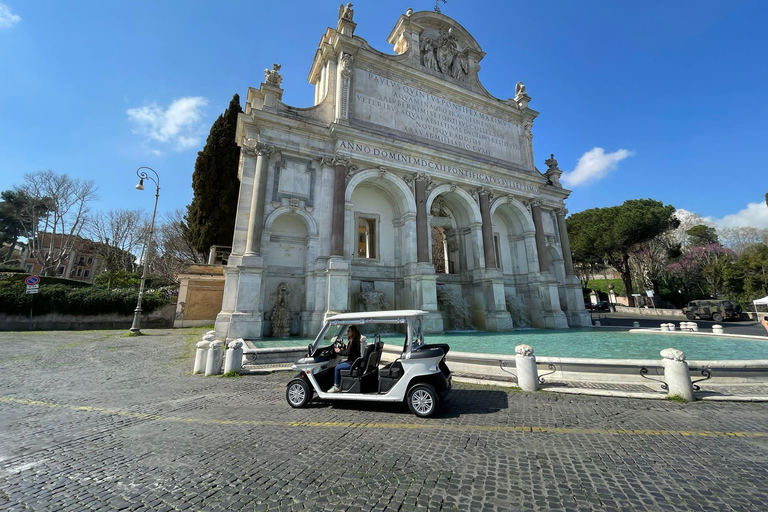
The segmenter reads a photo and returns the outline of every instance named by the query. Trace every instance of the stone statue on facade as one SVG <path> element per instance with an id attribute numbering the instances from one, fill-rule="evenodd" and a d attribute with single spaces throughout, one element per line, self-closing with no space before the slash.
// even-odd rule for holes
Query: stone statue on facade
<path id="1" fill-rule="evenodd" d="M 389 309 L 389 304 L 384 293 L 375 291 L 374 283 L 370 281 L 361 281 L 360 286 L 360 292 L 355 295 L 355 301 L 361 306 L 363 311 L 379 311 Z"/>
<path id="2" fill-rule="evenodd" d="M 544 174 L 548 181 L 548 184 L 558 187 L 562 187 L 560 180 L 560 176 L 562 175 L 562 171 L 558 167 L 558 163 L 556 159 L 554 159 L 554 154 L 551 154 L 551 157 L 544 162 L 548 167 Z"/>
<path id="3" fill-rule="evenodd" d="M 429 37 L 425 37 L 422 42 L 421 53 L 422 57 L 423 65 L 429 69 L 435 71 L 439 71 L 437 64 L 435 53 L 435 45 L 433 40 Z"/>
<path id="4" fill-rule="evenodd" d="M 282 79 L 282 77 L 279 72 L 281 68 L 280 64 L 274 63 L 272 69 L 264 69 L 265 75 L 265 79 L 266 83 L 273 85 L 280 86 Z"/>
<path id="5" fill-rule="evenodd" d="M 352 9 L 353 3 L 347 3 L 346 6 L 344 4 L 340 4 L 339 11 L 339 20 L 345 19 L 343 20 L 353 21 L 354 10 Z"/>
<path id="6" fill-rule="evenodd" d="M 430 215 L 437 217 L 449 217 L 446 207 L 445 202 L 443 198 L 438 196 L 434 201 L 430 209 Z"/>
<path id="7" fill-rule="evenodd" d="M 352 73 L 352 69 L 353 55 L 347 53 L 343 53 L 341 59 L 341 74 L 345 77 L 349 78 Z"/>
<path id="8" fill-rule="evenodd" d="M 291 294 L 286 283 L 280 283 L 276 291 L 270 297 L 274 303 L 274 307 L 270 317 L 272 332 L 272 337 L 286 337 L 290 335 L 291 313 L 289 309 L 290 304 Z"/>
<path id="9" fill-rule="evenodd" d="M 515 98 L 519 98 L 519 97 L 527 95 L 526 91 L 526 87 L 522 81 L 520 81 L 516 83 L 515 88 Z"/>

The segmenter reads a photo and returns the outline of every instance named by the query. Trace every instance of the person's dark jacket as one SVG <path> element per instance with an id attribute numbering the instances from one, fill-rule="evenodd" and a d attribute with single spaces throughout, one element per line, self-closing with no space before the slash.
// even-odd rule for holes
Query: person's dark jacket
<path id="1" fill-rule="evenodd" d="M 340 352 L 341 355 L 347 355 L 347 362 L 352 363 L 361 356 L 361 343 L 360 339 L 356 340 L 349 340 L 346 349 L 342 349 Z"/>

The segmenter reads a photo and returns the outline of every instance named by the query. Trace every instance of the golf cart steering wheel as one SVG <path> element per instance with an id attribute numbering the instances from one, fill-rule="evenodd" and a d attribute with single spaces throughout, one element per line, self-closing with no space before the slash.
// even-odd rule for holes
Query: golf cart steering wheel
<path id="1" fill-rule="evenodd" d="M 337 337 L 331 347 L 335 354 L 335 349 L 338 348 L 342 351 L 344 349 L 344 345 L 342 341 L 341 342 L 341 337 Z"/>

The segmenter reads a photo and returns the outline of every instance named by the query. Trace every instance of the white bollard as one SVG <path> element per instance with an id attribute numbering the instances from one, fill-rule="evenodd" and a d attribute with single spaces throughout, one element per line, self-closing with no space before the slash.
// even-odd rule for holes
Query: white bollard
<path id="1" fill-rule="evenodd" d="M 214 341 L 210 343 L 205 370 L 205 376 L 216 375 L 220 373 L 222 364 L 222 357 L 224 341 Z"/>
<path id="2" fill-rule="evenodd" d="M 639 321 L 633 321 L 633 327 L 635 328 L 639 328 L 640 326 L 640 325 Z"/>
<path id="3" fill-rule="evenodd" d="M 722 335 L 723 333 L 723 329 L 722 325 L 716 324 L 712 326 L 712 331 L 714 334 L 718 334 Z"/>
<path id="4" fill-rule="evenodd" d="M 202 341 L 197 343 L 197 347 L 193 371 L 194 374 L 199 374 L 204 372 L 207 359 L 208 350 L 209 350 L 210 341 Z"/>
<path id="5" fill-rule="evenodd" d="M 675 331 L 676 329 L 676 325 L 673 323 L 668 323 L 669 331 Z"/>
<path id="6" fill-rule="evenodd" d="M 227 374 L 234 372 L 239 373 L 242 368 L 243 345 L 244 341 L 242 339 L 238 339 L 229 343 L 226 352 L 224 367 L 224 373 Z"/>
<path id="7" fill-rule="evenodd" d="M 599 320 L 595 320 L 594 322 L 594 326 L 601 326 L 601 322 Z"/>
<path id="8" fill-rule="evenodd" d="M 660 330 L 663 331 L 669 331 L 669 327 L 667 323 L 661 323 L 660 326 Z"/>
<path id="9" fill-rule="evenodd" d="M 533 354 L 533 349 L 531 346 L 522 344 L 515 348 L 516 356 L 516 365 L 518 385 L 523 391 L 534 391 L 538 390 L 539 383 L 538 378 L 538 373 L 536 364 L 536 360 Z"/>
<path id="10" fill-rule="evenodd" d="M 662 359 L 662 365 L 664 369 L 664 380 L 668 387 L 668 395 L 673 396 L 678 396 L 688 401 L 695 400 L 692 383 L 690 376 L 688 364 L 685 361 L 685 355 L 682 351 L 672 348 L 667 348 L 660 352 Z"/>
<path id="11" fill-rule="evenodd" d="M 692 330 L 693 332 L 697 332 L 699 331 L 699 327 L 697 323 L 693 322 L 689 322 L 689 326 Z"/>

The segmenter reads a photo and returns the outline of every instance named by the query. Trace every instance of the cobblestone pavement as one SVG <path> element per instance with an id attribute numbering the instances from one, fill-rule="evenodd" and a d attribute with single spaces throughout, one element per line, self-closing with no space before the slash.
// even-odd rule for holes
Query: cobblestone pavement
<path id="1" fill-rule="evenodd" d="M 421 420 L 399 405 L 312 405 L 306 409 L 292 410 L 284 400 L 285 385 L 292 375 L 285 372 L 229 378 L 191 376 L 194 345 L 203 330 L 150 331 L 148 336 L 129 338 L 118 332 L 0 333 L 0 510 L 245 510 L 447 511 L 524 510 L 768 510 L 768 403 L 681 403 L 507 391 L 499 388 L 457 385 L 437 418 Z"/>

